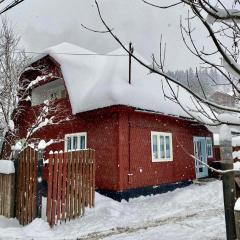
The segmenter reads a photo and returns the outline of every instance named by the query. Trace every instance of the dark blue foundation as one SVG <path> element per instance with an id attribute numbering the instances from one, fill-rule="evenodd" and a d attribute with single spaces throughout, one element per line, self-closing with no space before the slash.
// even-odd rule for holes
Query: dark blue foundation
<path id="1" fill-rule="evenodd" d="M 166 192 L 176 190 L 174 189 L 185 187 L 190 185 L 191 183 L 192 185 L 192 181 L 183 181 L 185 182 L 180 182 L 174 183 L 164 184 L 157 186 L 152 186 L 140 188 L 126 190 L 115 192 L 117 191 L 105 190 L 101 189 L 97 189 L 96 191 L 101 194 L 111 198 L 118 201 L 124 200 L 123 199 L 128 201 L 131 198 L 135 198 L 141 196 L 145 196 L 153 194 L 153 195 L 157 194 L 166 193 Z"/>

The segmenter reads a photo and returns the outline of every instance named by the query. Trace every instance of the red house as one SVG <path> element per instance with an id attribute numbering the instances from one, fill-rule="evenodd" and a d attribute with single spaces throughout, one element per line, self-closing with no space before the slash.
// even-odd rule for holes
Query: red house
<path id="1" fill-rule="evenodd" d="M 231 93 L 227 94 L 229 93 L 219 92 L 221 91 L 217 91 L 213 93 L 210 97 L 210 99 L 219 104 L 222 105 L 233 107 L 235 106 L 236 99 L 235 98 L 233 92 L 231 96 Z"/>
<path id="2" fill-rule="evenodd" d="M 129 84 L 129 58 L 121 49 L 102 56 L 68 43 L 64 43 L 45 50 L 45 54 L 38 57 L 22 75 L 21 81 L 31 81 L 29 92 L 30 97 L 20 103 L 23 110 L 15 123 L 21 138 L 26 138 L 32 123 L 36 120 L 37 113 L 45 100 L 50 100 L 50 104 L 56 107 L 55 120 L 34 132 L 32 139 L 36 141 L 42 139 L 52 144 L 47 147 L 45 154 L 46 159 L 50 150 L 62 150 L 69 151 L 76 149 L 93 148 L 96 152 L 96 186 L 98 191 L 116 199 L 127 198 L 142 194 L 161 192 L 188 184 L 190 180 L 208 176 L 208 168 L 191 157 L 192 153 L 205 163 L 213 161 L 212 140 L 212 133 L 204 126 L 197 123 L 176 103 L 170 99 L 171 90 L 166 82 L 158 76 L 151 74 L 136 62 L 132 61 L 131 84 Z M 189 93 L 175 85 L 170 84 L 178 93 L 185 110 L 195 106 Z M 200 113 L 192 112 L 195 117 L 204 118 Z"/>

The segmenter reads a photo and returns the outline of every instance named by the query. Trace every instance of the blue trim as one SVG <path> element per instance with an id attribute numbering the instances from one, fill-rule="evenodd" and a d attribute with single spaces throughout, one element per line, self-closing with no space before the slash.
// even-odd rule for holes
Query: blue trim
<path id="1" fill-rule="evenodd" d="M 166 193 L 166 192 L 176 190 L 174 189 L 185 187 L 190 185 L 191 183 L 192 185 L 192 181 L 185 181 L 183 182 L 173 183 L 158 185 L 160 186 L 151 186 L 142 188 L 132 189 L 121 191 L 115 191 L 109 190 L 97 189 L 96 191 L 101 194 L 111 198 L 118 201 L 124 200 L 123 199 L 128 201 L 131 198 L 135 198 L 141 196 L 145 196 L 153 194 L 153 195 L 157 194 Z"/>

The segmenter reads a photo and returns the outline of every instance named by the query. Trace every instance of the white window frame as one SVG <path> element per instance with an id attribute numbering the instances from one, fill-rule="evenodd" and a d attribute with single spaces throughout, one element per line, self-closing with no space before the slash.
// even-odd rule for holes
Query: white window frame
<path id="1" fill-rule="evenodd" d="M 68 150 L 67 149 L 67 144 L 68 144 L 67 140 L 70 136 L 71 140 L 71 144 L 73 147 L 73 138 L 76 137 L 81 138 L 79 137 L 84 136 L 85 138 L 85 149 L 87 149 L 87 132 L 79 132 L 77 133 L 65 134 L 65 142 L 64 146 L 65 152 L 70 151 L 68 152 L 73 151 L 76 149 Z M 76 150 L 80 150 L 80 141 L 78 141 L 78 146 Z"/>
<path id="2" fill-rule="evenodd" d="M 212 158 L 213 157 L 213 140 L 211 137 L 206 137 L 206 148 L 207 158 Z M 209 144 L 210 145 L 209 143 L 208 145 L 208 141 L 209 139 L 211 143 L 211 153 L 212 153 L 211 155 L 208 155 L 208 146 Z"/>
<path id="3" fill-rule="evenodd" d="M 151 148 L 152 162 L 166 162 L 173 161 L 173 154 L 172 137 L 172 133 L 166 132 L 161 132 L 151 131 Z M 169 136 L 170 146 L 170 158 L 160 158 L 160 136 Z M 157 145 L 158 159 L 154 158 L 153 147 L 153 136 L 157 136 Z M 166 154 L 166 144 L 164 144 L 164 150 Z"/>

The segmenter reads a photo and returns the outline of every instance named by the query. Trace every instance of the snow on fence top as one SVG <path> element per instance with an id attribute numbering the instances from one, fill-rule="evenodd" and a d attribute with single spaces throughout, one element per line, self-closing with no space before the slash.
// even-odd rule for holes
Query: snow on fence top
<path id="1" fill-rule="evenodd" d="M 22 144 L 19 140 L 17 143 L 16 141 L 16 144 L 11 147 L 11 150 L 14 151 L 20 151 L 22 148 Z"/>
<path id="2" fill-rule="evenodd" d="M 233 165 L 234 169 L 236 170 L 240 170 L 240 162 L 235 162 Z"/>
<path id="3" fill-rule="evenodd" d="M 38 145 L 38 149 L 41 150 L 45 149 L 46 148 L 46 144 L 45 140 L 41 140 Z"/>
<path id="4" fill-rule="evenodd" d="M 234 209 L 236 211 L 240 211 L 240 198 L 238 198 L 235 204 Z"/>
<path id="5" fill-rule="evenodd" d="M 168 97 L 172 97 L 172 93 L 166 81 L 161 76 L 154 74 L 149 74 L 149 70 L 140 65 L 133 58 L 132 63 L 132 84 L 128 83 L 129 66 L 128 57 L 123 49 L 118 49 L 107 54 L 112 56 L 100 56 L 90 51 L 69 43 L 62 43 L 45 50 L 43 55 L 39 56 L 35 61 L 47 55 L 51 56 L 60 64 L 64 79 L 70 99 L 73 114 L 114 105 L 124 105 L 150 111 L 159 112 L 164 114 L 192 118 L 178 104 L 165 97 L 164 92 Z M 180 101 L 186 110 L 190 110 L 192 115 L 197 118 L 209 123 L 210 120 L 196 110 L 196 105 L 199 106 L 198 104 L 187 91 L 171 82 L 171 86 L 179 97 Z M 211 115 L 211 111 L 204 105 L 201 106 Z M 136 56 L 145 61 L 140 55 L 134 52 Z M 84 55 L 70 55 L 79 53 Z M 71 53 L 68 55 L 62 53 Z"/>
<path id="6" fill-rule="evenodd" d="M 13 161 L 9 160 L 0 160 L 0 173 L 3 174 L 10 174 L 15 173 L 15 169 Z"/>
<path id="7" fill-rule="evenodd" d="M 234 160 L 235 159 L 237 159 L 235 158 L 240 159 L 240 151 L 233 151 L 232 155 Z"/>

